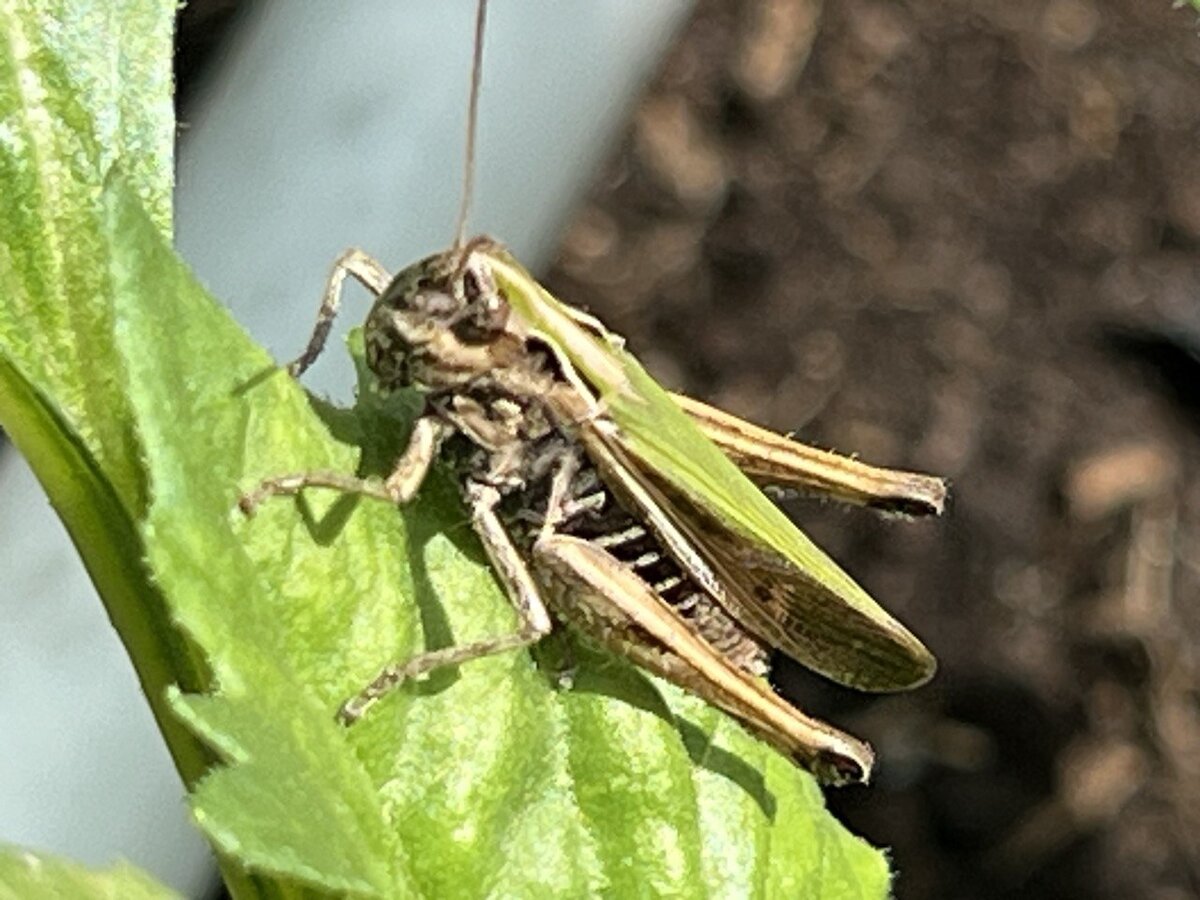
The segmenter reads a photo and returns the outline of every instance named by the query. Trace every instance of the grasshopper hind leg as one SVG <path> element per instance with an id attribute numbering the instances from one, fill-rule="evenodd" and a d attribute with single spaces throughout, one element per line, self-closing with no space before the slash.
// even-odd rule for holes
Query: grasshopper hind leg
<path id="1" fill-rule="evenodd" d="M 628 566 L 592 542 L 572 536 L 544 534 L 534 543 L 533 556 L 535 568 L 559 616 L 599 643 L 733 716 L 743 727 L 815 774 L 824 784 L 864 783 L 869 777 L 874 757 L 868 744 L 806 715 L 777 696 L 766 681 L 738 668 L 697 633 Z"/>

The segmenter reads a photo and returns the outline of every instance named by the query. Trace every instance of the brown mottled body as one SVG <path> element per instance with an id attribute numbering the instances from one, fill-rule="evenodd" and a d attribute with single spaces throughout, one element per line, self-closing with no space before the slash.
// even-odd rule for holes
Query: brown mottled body
<path id="1" fill-rule="evenodd" d="M 353 723 L 395 686 L 437 668 L 533 644 L 551 630 L 554 618 L 569 623 L 601 644 L 730 713 L 748 729 L 830 783 L 866 780 L 874 757 L 867 745 L 807 716 L 777 696 L 764 679 L 773 643 L 740 621 L 730 585 L 706 561 L 721 558 L 713 549 L 697 550 L 696 536 L 657 506 L 656 496 L 680 506 L 686 498 L 668 496 L 652 474 L 634 475 L 596 389 L 578 374 L 557 343 L 514 312 L 497 286 L 492 269 L 496 244 L 480 238 L 465 247 L 429 258 L 388 279 L 381 266 L 355 250 L 343 255 L 335 268 L 310 345 L 289 370 L 298 375 L 317 357 L 327 336 L 345 275 L 350 273 L 378 295 L 364 329 L 367 362 L 383 389 L 420 388 L 427 398 L 406 450 L 385 482 L 365 481 L 335 473 L 302 473 L 269 479 L 241 499 L 247 513 L 266 497 L 314 486 L 354 491 L 401 504 L 416 494 L 433 460 L 443 458 L 457 473 L 473 525 L 519 617 L 515 632 L 431 652 L 387 666 L 338 712 L 342 722 Z M 870 498 L 870 483 L 895 485 L 902 475 L 854 463 L 850 468 L 813 464 L 813 480 Z M 726 452 L 754 458 L 755 427 L 732 419 L 740 428 L 726 432 L 738 443 Z M 564 307 L 570 325 L 608 342 L 620 341 L 590 317 Z M 712 410 L 696 403 L 694 412 L 700 425 L 721 430 Z M 774 465 L 790 442 L 773 437 L 763 456 Z M 606 367 L 604 356 L 589 361 Z"/>
<path id="2" fill-rule="evenodd" d="M 533 644 L 554 627 L 550 611 L 606 646 L 727 712 L 748 729 L 829 784 L 867 781 L 874 756 L 866 744 L 806 715 L 777 696 L 763 677 L 774 649 L 844 684 L 867 690 L 903 690 L 925 682 L 937 666 L 927 649 L 789 522 L 746 477 L 911 515 L 941 512 L 946 485 L 938 478 L 874 468 L 793 442 L 687 398 L 669 396 L 599 321 L 551 297 L 501 246 L 486 238 L 463 241 L 472 177 L 486 0 L 478 0 L 467 138 L 466 183 L 455 246 L 391 276 L 361 250 L 346 250 L 333 266 L 309 345 L 287 370 L 297 377 L 320 355 L 337 311 L 345 278 L 352 275 L 377 297 L 364 326 L 366 361 L 382 389 L 417 387 L 427 398 L 405 451 L 382 483 L 333 472 L 294 473 L 266 479 L 238 501 L 248 516 L 267 497 L 320 486 L 404 504 L 417 492 L 436 458 L 454 466 L 472 524 L 519 619 L 514 632 L 428 652 L 385 666 L 365 688 L 341 706 L 337 718 L 350 725 L 396 686 L 438 668 Z"/>

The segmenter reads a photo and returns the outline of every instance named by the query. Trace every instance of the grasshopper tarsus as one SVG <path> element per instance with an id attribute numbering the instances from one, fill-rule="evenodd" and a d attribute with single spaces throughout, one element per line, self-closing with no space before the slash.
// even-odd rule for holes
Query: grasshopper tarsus
<path id="1" fill-rule="evenodd" d="M 255 492 L 248 492 L 239 496 L 237 503 L 238 510 L 247 518 L 253 518 L 261 501 L 255 494 Z"/>
<path id="2" fill-rule="evenodd" d="M 340 492 L 357 494 L 392 503 L 400 503 L 400 499 L 388 485 L 375 479 L 365 479 L 332 471 L 311 471 L 285 474 L 264 479 L 253 489 L 242 494 L 237 501 L 238 509 L 250 519 L 264 502 L 272 497 L 294 495 L 310 487 L 325 488 Z"/>
<path id="3" fill-rule="evenodd" d="M 307 352 L 286 364 L 283 368 L 291 378 L 298 379 L 313 363 L 322 350 L 319 349 L 310 356 Z M 316 340 L 317 330 L 314 330 L 314 340 L 310 343 L 318 343 L 322 349 L 328 336 L 329 326 L 326 325 L 318 341 Z"/>
<path id="4" fill-rule="evenodd" d="M 434 671 L 504 652 L 521 649 L 541 639 L 545 634 L 537 629 L 524 627 L 515 632 L 420 654 L 400 663 L 391 664 L 382 669 L 359 693 L 342 704 L 335 718 L 342 724 L 348 726 L 358 722 L 378 700 L 400 688 L 405 683 L 422 679 Z"/>

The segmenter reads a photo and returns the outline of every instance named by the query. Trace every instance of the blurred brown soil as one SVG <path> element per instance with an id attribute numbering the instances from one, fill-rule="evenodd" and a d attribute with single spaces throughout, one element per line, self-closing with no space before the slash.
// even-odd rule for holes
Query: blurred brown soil
<path id="1" fill-rule="evenodd" d="M 829 802 L 854 829 L 894 852 L 899 898 L 1094 897 L 1186 898 L 1200 894 L 1200 733 L 1196 649 L 1200 632 L 1200 428 L 1197 348 L 1200 344 L 1200 40 L 1196 14 L 1161 0 L 965 0 L 955 3 L 885 0 L 704 0 L 568 235 L 549 283 L 561 295 L 598 312 L 666 383 L 816 444 L 854 453 L 871 462 L 940 473 L 953 479 L 953 507 L 939 522 L 902 522 L 807 503 L 793 508 L 815 537 L 938 654 L 942 668 L 934 683 L 910 695 L 867 699 L 784 668 L 779 680 L 803 705 L 872 740 L 881 758 L 874 786 L 831 793 Z M 1182 359 L 1173 394 L 1146 373 L 1167 361 L 1167 347 Z"/>

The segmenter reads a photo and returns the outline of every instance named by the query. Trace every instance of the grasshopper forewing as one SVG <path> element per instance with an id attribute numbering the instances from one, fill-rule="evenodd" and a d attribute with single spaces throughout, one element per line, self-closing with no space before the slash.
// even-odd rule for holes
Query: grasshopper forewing
<path id="1" fill-rule="evenodd" d="M 879 468 L 845 456 L 800 443 L 681 394 L 672 393 L 671 398 L 714 444 L 718 446 L 743 473 L 758 485 L 791 490 L 904 516 L 940 515 L 944 511 L 947 489 L 944 479 L 919 473 Z"/>
<path id="2" fill-rule="evenodd" d="M 669 522 L 691 552 L 676 557 L 700 583 L 716 582 L 723 596 L 713 598 L 745 629 L 760 640 L 840 683 L 870 691 L 902 690 L 919 685 L 932 676 L 936 664 L 928 651 L 787 519 L 698 428 L 664 389 L 651 379 L 617 339 L 581 322 L 501 249 L 491 249 L 486 256 L 503 295 L 534 331 L 549 337 L 597 396 L 608 417 L 583 426 L 580 434 L 594 459 L 600 444 L 623 460 L 606 472 L 618 493 L 628 493 L 632 481 L 642 486 L 647 499 L 636 503 L 660 539 L 670 546 L 677 543 L 663 522 Z"/>

